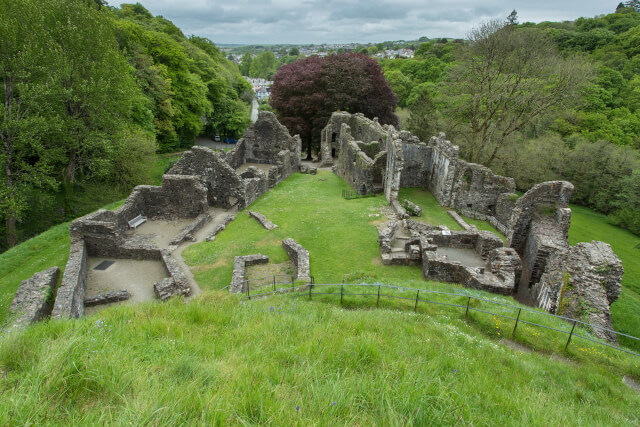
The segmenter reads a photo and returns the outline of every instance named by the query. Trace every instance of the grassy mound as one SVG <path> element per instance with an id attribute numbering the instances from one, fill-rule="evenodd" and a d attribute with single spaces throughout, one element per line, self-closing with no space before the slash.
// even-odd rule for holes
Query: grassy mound
<path id="1" fill-rule="evenodd" d="M 388 425 L 465 424 L 496 425 L 637 424 L 640 395 L 629 390 L 614 367 L 588 361 L 562 361 L 545 354 L 514 351 L 489 338 L 474 321 L 454 316 L 417 314 L 397 306 L 384 306 L 377 310 L 356 309 L 356 301 L 346 309 L 334 304 L 289 297 L 243 302 L 225 292 L 212 291 L 186 304 L 176 298 L 166 304 L 148 303 L 134 307 L 122 306 L 76 321 L 43 322 L 21 334 L 8 335 L 0 340 L 0 424 L 143 424 L 164 425 L 201 424 L 260 424 L 293 425 L 328 424 Z"/>

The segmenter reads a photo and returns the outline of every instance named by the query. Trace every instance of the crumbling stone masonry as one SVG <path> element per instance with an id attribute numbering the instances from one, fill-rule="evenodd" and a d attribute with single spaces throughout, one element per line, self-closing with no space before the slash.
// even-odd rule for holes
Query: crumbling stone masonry
<path id="1" fill-rule="evenodd" d="M 373 121 L 358 113 L 353 115 L 343 112 L 335 112 L 322 132 L 321 147 L 322 166 L 330 166 L 335 164 L 335 172 L 352 186 L 361 196 L 383 190 L 383 177 L 387 162 L 385 140 L 389 127 L 380 125 L 377 121 Z"/>
<path id="2" fill-rule="evenodd" d="M 90 307 L 112 303 L 117 302 L 128 300 L 132 296 L 128 291 L 123 289 L 124 290 L 111 291 L 98 295 L 94 297 L 88 298 L 84 300 L 84 307 Z"/>
<path id="3" fill-rule="evenodd" d="M 52 298 L 59 275 L 59 267 L 53 267 L 37 273 L 29 279 L 22 281 L 11 305 L 8 318 L 12 320 L 11 325 L 12 329 L 19 328 L 23 328 L 44 318 L 49 316 L 52 310 Z"/>
<path id="4" fill-rule="evenodd" d="M 550 312 L 584 321 L 596 325 L 593 331 L 596 336 L 617 343 L 616 335 L 605 329 L 613 329 L 611 321 L 610 304 L 617 300 L 621 290 L 621 281 L 623 273 L 622 263 L 614 253 L 609 245 L 603 242 L 593 241 L 588 243 L 579 243 L 566 251 L 556 252 L 549 262 L 549 267 L 532 290 L 532 294 L 540 307 Z"/>
<path id="5" fill-rule="evenodd" d="M 456 214 L 452 216 L 466 231 L 439 233 L 411 230 L 412 236 L 406 237 L 407 223 L 390 223 L 380 231 L 379 240 L 384 264 L 412 264 L 422 260 L 425 278 L 458 282 L 468 286 L 491 289 L 501 293 L 513 292 L 521 301 L 550 308 L 547 294 L 540 290 L 541 277 L 558 273 L 564 255 L 569 249 L 567 236 L 571 215 L 568 203 L 574 186 L 562 180 L 537 184 L 521 197 L 516 194 L 514 179 L 494 174 L 489 168 L 459 159 L 459 147 L 452 144 L 443 133 L 425 143 L 408 132 L 398 131 L 392 126 L 384 126 L 359 114 L 335 112 L 322 132 L 321 155 L 323 167 L 333 165 L 335 173 L 344 179 L 360 194 L 372 193 L 378 189 L 381 175 L 385 196 L 402 221 L 409 217 L 407 211 L 398 201 L 398 195 L 401 187 L 420 187 L 429 189 L 442 206 L 453 208 L 464 215 L 489 222 L 508 237 L 509 252 L 475 251 L 489 264 L 481 276 L 463 265 L 453 266 L 436 253 L 438 247 L 464 248 L 466 244 L 461 241 L 478 241 L 479 231 L 467 224 Z M 594 310 L 604 314 L 596 300 L 584 298 Z M 514 254 L 522 261 L 515 268 Z M 380 169 L 382 160 L 387 163 Z"/>
<path id="6" fill-rule="evenodd" d="M 285 179 L 300 168 L 301 141 L 298 136 L 291 137 L 286 128 L 278 122 L 272 112 L 261 112 L 258 121 L 252 124 L 235 146 L 229 153 L 217 152 L 204 147 L 195 147 L 184 153 L 180 160 L 170 169 L 170 174 L 196 177 L 207 189 L 208 205 L 228 209 L 235 205 L 242 209 L 247 207 L 261 195 Z M 254 166 L 249 166 L 245 171 L 238 173 L 237 170 L 246 164 L 271 165 L 266 172 Z"/>
<path id="7" fill-rule="evenodd" d="M 267 264 L 269 260 L 268 256 L 260 254 L 253 254 L 255 255 L 239 256 L 235 257 L 234 262 L 234 266 L 230 288 L 230 293 L 243 293 L 247 291 L 249 285 L 246 281 L 246 269 L 248 266 L 262 264 Z"/>
<path id="8" fill-rule="evenodd" d="M 311 277 L 310 272 L 310 267 L 309 252 L 291 237 L 282 241 L 283 247 L 296 267 L 297 271 L 295 280 L 310 281 Z"/>
<path id="9" fill-rule="evenodd" d="M 250 126 L 231 152 L 227 153 L 227 161 L 235 170 L 246 163 L 254 163 L 272 165 L 268 173 L 269 189 L 300 169 L 301 147 L 301 141 L 298 135 L 292 137 L 285 126 L 279 123 L 275 115 L 270 112 L 263 111 L 259 113 L 258 120 Z"/>

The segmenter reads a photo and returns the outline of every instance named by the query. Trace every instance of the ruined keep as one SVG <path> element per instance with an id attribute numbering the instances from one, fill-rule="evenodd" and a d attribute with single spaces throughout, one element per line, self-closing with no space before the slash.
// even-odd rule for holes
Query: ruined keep
<path id="1" fill-rule="evenodd" d="M 323 165 L 333 165 L 335 173 L 343 178 L 361 195 L 382 190 L 398 217 L 379 228 L 379 240 L 383 263 L 421 265 L 425 279 L 460 283 L 465 286 L 515 296 L 521 301 L 541 307 L 551 312 L 578 313 L 577 309 L 566 301 L 580 301 L 590 314 L 588 319 L 603 328 L 611 328 L 609 305 L 618 295 L 614 292 L 597 292 L 590 289 L 589 283 L 605 282 L 609 289 L 619 289 L 622 272 L 620 260 L 609 250 L 603 249 L 603 242 L 594 242 L 595 247 L 586 251 L 581 244 L 571 249 L 568 242 L 571 211 L 567 206 L 574 186 L 562 180 L 537 184 L 520 198 L 515 192 L 515 182 L 512 178 L 496 175 L 487 167 L 459 159 L 459 148 L 446 139 L 443 133 L 425 143 L 407 131 L 398 131 L 392 126 L 384 126 L 359 114 L 335 112 L 322 132 L 320 156 Z M 399 190 L 404 187 L 421 187 L 429 190 L 441 205 L 455 209 L 463 215 L 487 221 L 507 236 L 506 248 L 496 235 L 469 227 L 464 231 L 453 231 L 443 227 L 432 227 L 409 220 L 408 214 L 398 199 Z M 585 271 L 606 271 L 611 273 L 600 279 L 557 281 L 565 273 L 577 277 L 577 265 Z M 566 308 L 558 302 L 558 295 L 568 295 L 564 300 Z M 601 337 L 611 340 L 612 334 L 599 333 Z"/>

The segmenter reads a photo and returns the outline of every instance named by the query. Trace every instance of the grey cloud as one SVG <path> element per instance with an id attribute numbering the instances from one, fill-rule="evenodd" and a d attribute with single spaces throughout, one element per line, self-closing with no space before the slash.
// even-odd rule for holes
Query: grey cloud
<path id="1" fill-rule="evenodd" d="M 217 43 L 245 43 L 249 44 L 290 43 L 377 42 L 387 40 L 410 40 L 423 36 L 432 37 L 465 37 L 470 30 L 481 22 L 490 19 L 505 18 L 511 10 L 516 9 L 521 22 L 551 20 L 556 21 L 613 12 L 619 1 L 583 0 L 568 0 L 563 2 L 548 0 L 534 2 L 519 0 L 506 1 L 494 0 L 369 0 L 274 0 L 262 1 L 240 0 L 231 1 L 189 0 L 139 0 L 155 15 L 161 15 L 171 20 L 187 34 L 195 34 L 207 37 Z"/>

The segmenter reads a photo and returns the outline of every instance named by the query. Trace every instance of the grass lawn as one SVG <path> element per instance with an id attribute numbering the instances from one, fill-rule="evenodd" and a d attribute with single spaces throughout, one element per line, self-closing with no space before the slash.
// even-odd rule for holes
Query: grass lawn
<path id="1" fill-rule="evenodd" d="M 401 204 L 406 198 L 421 207 L 424 211 L 420 217 L 410 217 L 414 220 L 434 225 L 444 225 L 448 227 L 452 230 L 463 230 L 447 213 L 448 209 L 442 207 L 435 198 L 432 193 L 421 188 L 401 188 L 399 192 L 398 198 Z"/>
<path id="2" fill-rule="evenodd" d="M 593 359 L 563 361 L 538 352 L 529 354 L 509 349 L 460 316 L 434 315 L 404 309 L 396 302 L 378 309 L 357 308 L 350 300 L 344 306 L 288 296 L 243 303 L 227 292 L 211 291 L 185 305 L 179 297 L 167 302 L 115 307 L 82 319 L 41 323 L 24 332 L 0 338 L 0 424 L 93 425 L 97 424 L 172 425 L 331 425 L 456 425 L 637 425 L 640 421 L 640 396 L 623 384 L 616 367 Z"/>
<path id="3" fill-rule="evenodd" d="M 349 187 L 344 181 L 331 172 L 319 170 L 318 175 L 295 174 L 261 197 L 246 210 L 238 214 L 235 220 L 212 242 L 202 242 L 191 246 L 183 252 L 183 256 L 192 269 L 195 278 L 202 289 L 219 289 L 230 284 L 234 256 L 260 253 L 269 256 L 272 263 L 280 263 L 286 261 L 288 257 L 281 244 L 282 240 L 290 237 L 296 240 L 310 252 L 311 272 L 317 283 L 357 283 L 363 281 L 373 282 L 393 279 L 423 281 L 420 267 L 391 267 L 382 265 L 374 223 L 384 220 L 379 209 L 387 204 L 384 196 L 347 200 L 341 198 L 341 190 Z M 267 231 L 248 215 L 248 210 L 258 211 L 278 225 L 278 229 Z"/>

